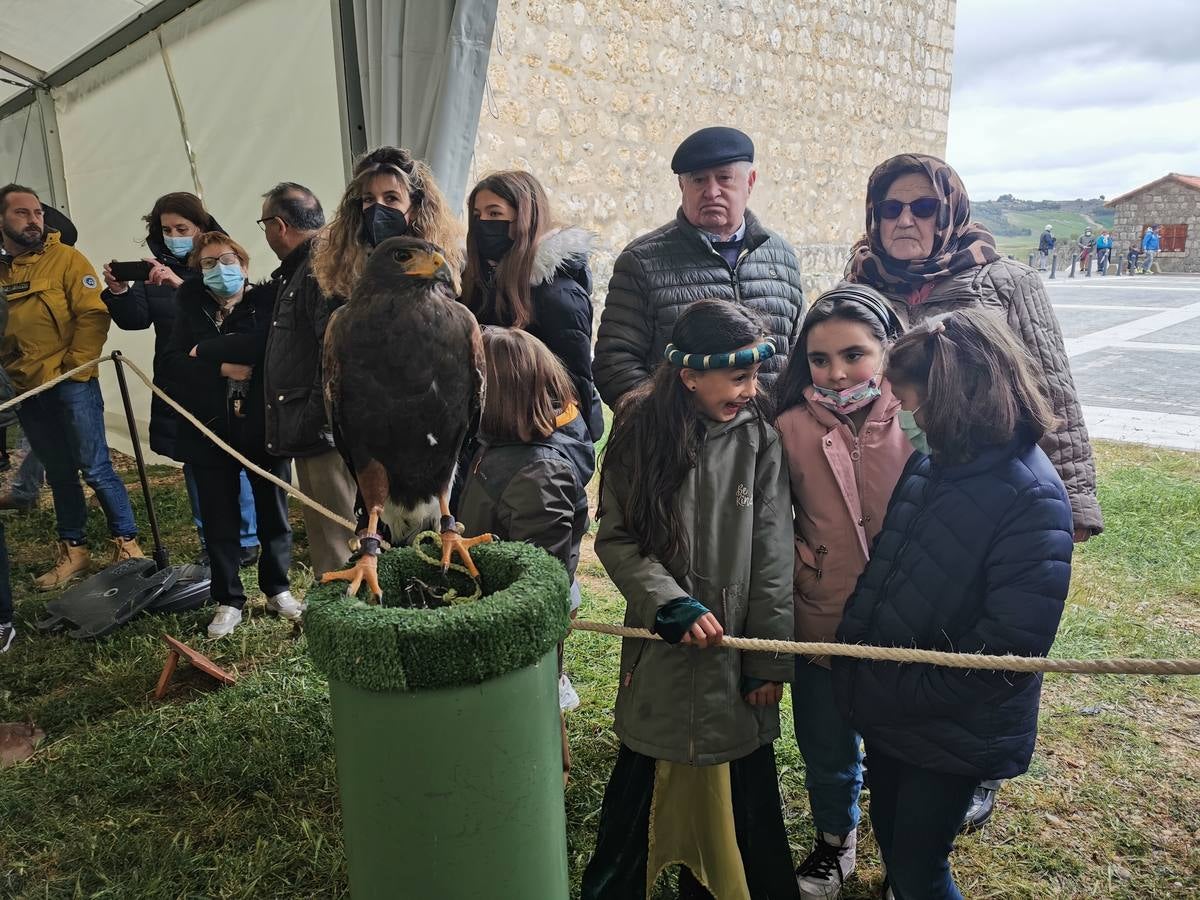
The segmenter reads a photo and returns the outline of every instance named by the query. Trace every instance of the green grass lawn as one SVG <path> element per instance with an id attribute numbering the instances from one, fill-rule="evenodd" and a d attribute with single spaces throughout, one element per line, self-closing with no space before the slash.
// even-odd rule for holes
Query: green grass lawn
<path id="1" fill-rule="evenodd" d="M 48 734 L 36 758 L 0 773 L 0 897 L 337 897 L 347 895 L 327 692 L 308 662 L 303 635 L 251 602 L 249 621 L 223 642 L 202 641 L 208 612 L 164 618 L 143 617 L 107 640 L 88 644 L 29 631 L 45 600 L 29 588 L 30 577 L 46 567 L 53 524 L 47 503 L 43 511 L 7 519 L 22 639 L 0 661 L 0 721 L 35 720 Z M 1052 676 L 1046 678 L 1039 746 L 1029 773 L 1005 786 L 997 814 L 983 833 L 961 839 L 952 861 L 961 887 L 972 898 L 1055 897 L 1200 898 L 1200 678 Z M 1200 656 L 1200 456 L 1103 443 L 1098 449 L 1107 532 L 1078 550 L 1071 599 L 1054 653 L 1059 656 Z M 593 842 L 604 785 L 618 744 L 611 730 L 618 647 L 610 637 L 579 632 L 568 640 L 567 667 L 584 702 L 568 717 L 575 764 L 566 796 L 570 866 L 575 889 Z M 158 636 L 165 631 L 201 647 L 240 676 L 237 686 L 218 690 L 185 666 L 163 703 L 149 700 L 165 653 Z M 783 738 L 776 744 L 787 823 L 797 860 L 812 839 L 803 775 L 785 699 Z M 155 469 L 155 499 L 173 552 L 186 558 L 197 550 L 181 479 L 173 470 Z M 619 622 L 623 604 L 588 547 L 580 571 L 587 618 Z M 879 878 L 877 850 L 863 827 L 858 870 L 843 896 L 875 897 Z M 305 584 L 303 527 L 297 516 L 296 588 Z M 93 511 L 89 534 L 103 542 L 102 517 Z"/>

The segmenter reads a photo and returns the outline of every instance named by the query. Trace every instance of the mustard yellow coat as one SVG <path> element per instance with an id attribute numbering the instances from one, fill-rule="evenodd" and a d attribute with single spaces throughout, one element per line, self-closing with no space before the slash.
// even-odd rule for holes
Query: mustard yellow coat
<path id="1" fill-rule="evenodd" d="M 84 362 L 98 357 L 103 349 L 110 323 L 110 315 L 100 297 L 102 285 L 90 263 L 77 249 L 60 243 L 58 232 L 49 231 L 43 245 L 0 263 L 0 288 L 9 313 L 8 327 L 0 344 L 0 364 L 12 379 L 19 391 L 29 390 Z M 93 368 L 77 374 L 75 380 L 86 381 L 97 376 Z"/>

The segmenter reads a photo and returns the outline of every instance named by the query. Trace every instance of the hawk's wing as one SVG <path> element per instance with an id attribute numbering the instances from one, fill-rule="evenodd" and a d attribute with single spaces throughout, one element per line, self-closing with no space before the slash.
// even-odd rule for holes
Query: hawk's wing
<path id="1" fill-rule="evenodd" d="M 340 419 L 340 404 L 341 374 L 348 304 L 343 304 L 334 311 L 329 318 L 325 333 L 322 364 L 323 370 L 323 392 L 326 414 L 331 427 L 335 445 L 352 475 L 356 472 L 349 448 L 346 443 Z"/>

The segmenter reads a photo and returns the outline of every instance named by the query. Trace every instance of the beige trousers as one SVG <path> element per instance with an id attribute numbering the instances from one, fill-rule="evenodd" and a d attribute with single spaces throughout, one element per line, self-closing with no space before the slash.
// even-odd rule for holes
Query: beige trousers
<path id="1" fill-rule="evenodd" d="M 339 453 L 334 449 L 320 455 L 294 458 L 298 487 L 304 493 L 345 518 L 353 520 L 357 486 Z M 322 574 L 342 568 L 350 555 L 349 542 L 354 533 L 306 506 L 302 506 L 313 575 L 319 579 Z"/>

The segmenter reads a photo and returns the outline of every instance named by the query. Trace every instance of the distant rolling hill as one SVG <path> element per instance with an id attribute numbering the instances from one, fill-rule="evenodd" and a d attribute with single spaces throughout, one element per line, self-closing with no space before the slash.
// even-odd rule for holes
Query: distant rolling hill
<path id="1" fill-rule="evenodd" d="M 1086 227 L 1091 227 L 1095 235 L 1101 228 L 1112 228 L 1114 211 L 1103 206 L 1104 199 L 1061 201 L 1025 201 L 1006 196 L 994 201 L 972 202 L 972 217 L 988 227 L 995 236 L 998 250 L 1005 255 L 1010 255 L 1021 261 L 1027 261 L 1028 255 L 1036 251 L 1040 235 L 1046 225 L 1050 224 L 1061 248 L 1064 241 L 1074 242 Z"/>

